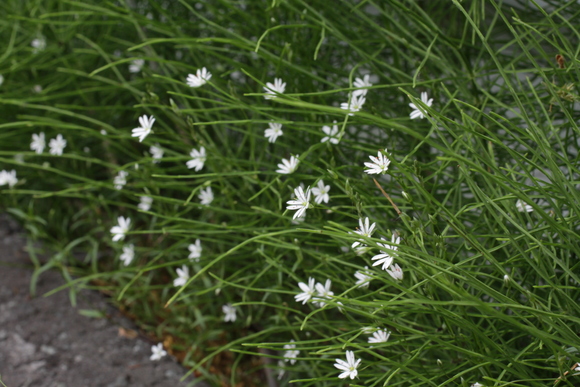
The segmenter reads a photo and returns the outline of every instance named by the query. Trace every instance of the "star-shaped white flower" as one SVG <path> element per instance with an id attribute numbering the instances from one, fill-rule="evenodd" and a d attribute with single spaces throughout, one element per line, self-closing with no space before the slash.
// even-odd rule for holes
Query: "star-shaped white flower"
<path id="1" fill-rule="evenodd" d="M 341 103 L 341 109 L 343 109 L 349 111 L 349 116 L 353 116 L 355 112 L 361 111 L 360 110 L 366 101 L 366 99 L 363 95 L 359 96 L 354 96 L 354 94 L 349 102 Z"/>
<path id="2" fill-rule="evenodd" d="M 115 189 L 119 190 L 123 188 L 124 185 L 126 185 L 126 179 L 129 174 L 128 172 L 124 171 L 119 171 L 118 175 L 114 177 L 114 185 Z"/>
<path id="3" fill-rule="evenodd" d="M 111 228 L 110 231 L 113 235 L 113 236 L 112 240 L 116 242 L 117 241 L 122 240 L 125 238 L 125 234 L 129 231 L 131 220 L 130 218 L 124 218 L 123 216 L 119 216 L 118 219 L 118 225 Z"/>
<path id="4" fill-rule="evenodd" d="M 287 207 L 288 210 L 297 210 L 292 219 L 298 218 L 305 214 L 306 209 L 310 207 L 309 199 L 310 201 L 311 191 L 308 186 L 305 193 L 302 185 L 294 189 L 295 199 L 287 201 L 288 206 Z"/>
<path id="5" fill-rule="evenodd" d="M 199 194 L 198 197 L 200 200 L 200 204 L 204 205 L 208 205 L 211 204 L 214 199 L 213 191 L 212 191 L 211 187 L 207 187 L 205 190 L 201 189 Z"/>
<path id="6" fill-rule="evenodd" d="M 32 140 L 30 145 L 30 149 L 35 151 L 37 154 L 41 154 L 43 151 L 46 145 L 44 132 L 42 132 L 38 134 L 32 134 Z"/>
<path id="7" fill-rule="evenodd" d="M 315 290 L 315 279 L 311 277 L 308 280 L 308 284 L 306 284 L 302 282 L 298 283 L 298 285 L 302 291 L 302 292 L 295 296 L 295 300 L 298 302 L 302 301 L 303 305 L 304 304 L 313 297 Z"/>
<path id="8" fill-rule="evenodd" d="M 39 36 L 39 37 L 32 40 L 31 45 L 33 48 L 33 53 L 37 53 L 44 50 L 46 47 L 46 38 L 43 36 Z"/>
<path id="9" fill-rule="evenodd" d="M 315 298 L 314 297 L 314 302 L 317 306 L 321 308 L 325 306 L 326 304 L 325 300 L 330 300 L 334 294 L 330 289 L 331 285 L 331 280 L 327 279 L 324 285 L 321 283 L 317 283 L 315 287 L 317 294 Z"/>
<path id="10" fill-rule="evenodd" d="M 391 162 L 389 158 L 380 151 L 379 150 L 377 157 L 369 156 L 372 163 L 366 162 L 363 164 L 370 169 L 363 170 L 368 174 L 382 174 L 386 172 Z M 387 153 L 387 149 L 385 149 L 385 153 Z"/>
<path id="11" fill-rule="evenodd" d="M 520 199 L 519 198 L 516 202 L 516 207 L 519 212 L 528 212 L 528 213 L 533 211 L 533 207 Z"/>
<path id="12" fill-rule="evenodd" d="M 317 204 L 321 204 L 322 202 L 327 203 L 328 203 L 329 199 L 329 195 L 328 193 L 330 189 L 330 185 L 325 185 L 323 180 L 320 180 L 317 185 L 317 187 L 312 188 L 312 192 L 315 196 L 315 201 Z"/>
<path id="13" fill-rule="evenodd" d="M 150 360 L 154 361 L 158 361 L 159 360 L 163 357 L 167 355 L 167 353 L 164 349 L 162 343 L 159 343 L 155 346 L 151 346 L 152 355 L 150 356 Z"/>
<path id="14" fill-rule="evenodd" d="M 211 79 L 212 75 L 204 66 L 202 69 L 198 69 L 195 75 L 193 74 L 189 74 L 186 81 L 189 87 L 196 88 L 201 86 L 205 84 Z"/>
<path id="15" fill-rule="evenodd" d="M 178 278 L 174 279 L 173 284 L 175 287 L 179 287 L 185 285 L 189 279 L 190 278 L 189 274 L 189 270 L 187 266 L 183 265 L 181 269 L 179 268 L 176 269 L 176 273 L 178 277 Z"/>
<path id="16" fill-rule="evenodd" d="M 274 84 L 267 82 L 265 88 L 264 86 L 264 91 L 267 93 L 264 96 L 265 99 L 272 99 L 277 98 L 277 94 L 283 94 L 285 90 L 286 84 L 286 83 L 282 81 L 283 80 L 279 78 L 275 78 L 274 83 Z"/>
<path id="17" fill-rule="evenodd" d="M 362 359 L 355 359 L 353 351 L 348 351 L 347 349 L 346 354 L 346 361 L 340 359 L 336 359 L 334 366 L 342 372 L 338 377 L 342 379 L 349 377 L 353 380 L 358 374 L 357 369 Z"/>
<path id="18" fill-rule="evenodd" d="M 276 172 L 282 174 L 290 174 L 294 172 L 297 168 L 299 161 L 297 157 L 293 156 L 291 156 L 289 160 L 285 159 L 282 159 L 282 163 L 277 165 L 278 169 L 279 168 Z"/>
<path id="19" fill-rule="evenodd" d="M 380 330 L 375 331 L 372 336 L 368 339 L 368 343 L 383 343 L 387 342 L 390 336 L 391 332 L 387 331 L 386 329 L 382 330 L 378 329 Z"/>
<path id="20" fill-rule="evenodd" d="M 409 106 L 413 109 L 414 109 L 410 114 L 410 118 L 413 119 L 421 119 L 425 118 L 425 113 L 421 110 L 422 109 L 413 103 L 410 103 Z M 422 92 L 421 95 L 421 100 L 426 106 L 431 107 L 431 106 L 433 102 L 433 98 L 429 99 L 428 96 L 427 92 Z"/>
<path id="21" fill-rule="evenodd" d="M 203 250 L 199 239 L 196 239 L 195 244 L 189 244 L 188 248 L 190 252 L 188 258 L 193 261 L 198 262 L 201 256 L 202 250 Z"/>
<path id="22" fill-rule="evenodd" d="M 282 126 L 282 124 L 271 122 L 268 129 L 266 129 L 264 134 L 270 143 L 275 143 L 275 142 L 279 136 L 283 135 Z"/>
<path id="23" fill-rule="evenodd" d="M 337 136 L 339 132 L 338 124 L 337 126 L 335 120 L 333 125 L 332 128 L 329 126 L 324 126 L 322 127 L 322 131 L 327 135 L 321 139 L 322 144 L 323 143 L 328 141 L 332 144 L 338 144 L 340 140 Z"/>
<path id="24" fill-rule="evenodd" d="M 145 61 L 142 59 L 134 59 L 136 60 L 132 60 L 130 65 L 129 66 L 129 72 L 132 73 L 139 73 L 142 69 L 143 65 L 144 67 Z"/>
<path id="25" fill-rule="evenodd" d="M 363 288 L 368 288 L 369 284 L 372 279 L 368 270 L 368 266 L 365 266 L 365 270 L 359 270 L 355 272 L 355 278 L 357 278 L 356 285 L 359 285 L 356 287 Z"/>
<path id="26" fill-rule="evenodd" d="M 163 158 L 164 152 L 163 150 L 157 142 L 156 144 L 150 147 L 150 152 L 152 156 L 154 164 L 155 163 L 157 163 Z"/>
<path id="27" fill-rule="evenodd" d="M 388 244 L 378 243 L 377 244 L 385 249 L 380 251 L 381 252 L 370 259 L 374 261 L 373 266 L 382 265 L 382 270 L 387 270 L 393 261 L 396 255 L 396 251 L 398 250 L 398 246 L 397 246 L 400 242 L 400 237 L 394 233 L 393 234 L 391 240 L 391 245 Z M 380 239 L 384 240 L 383 238 Z"/>
<path id="28" fill-rule="evenodd" d="M 372 86 L 372 83 L 370 83 L 370 74 L 365 74 L 362 79 L 357 77 L 352 85 L 358 89 L 352 92 L 353 97 L 354 96 L 364 96 L 366 95 L 368 90 L 367 88 Z"/>
<path id="29" fill-rule="evenodd" d="M 131 263 L 134 258 L 134 246 L 133 244 L 129 244 L 122 247 L 123 251 L 123 252 L 120 256 L 120 258 L 124 265 L 127 266 Z"/>
<path id="30" fill-rule="evenodd" d="M 191 169 L 194 168 L 196 172 L 202 169 L 206 160 L 206 151 L 204 147 L 202 146 L 199 150 L 193 149 L 190 153 L 190 157 L 192 157 L 192 160 L 189 160 L 186 164 L 187 168 Z"/>
<path id="31" fill-rule="evenodd" d="M 471 387 L 483 387 L 485 386 L 477 382 L 473 384 L 472 383 Z"/>
<path id="32" fill-rule="evenodd" d="M 227 322 L 235 322 L 237 318 L 236 313 L 236 308 L 231 305 L 229 303 L 222 306 L 222 310 L 224 314 L 224 321 Z"/>
<path id="33" fill-rule="evenodd" d="M 371 237 L 376 225 L 376 223 L 371 223 L 373 224 L 369 226 L 370 221 L 368 217 L 366 217 L 363 223 L 363 219 L 359 219 L 359 229 L 355 230 L 354 233 L 358 234 L 365 237 Z M 351 246 L 353 249 L 360 245 L 364 246 L 363 242 L 365 241 L 361 240 L 363 239 L 356 241 Z"/>
<path id="34" fill-rule="evenodd" d="M 403 278 L 403 272 L 401 268 L 400 268 L 398 264 L 393 264 L 390 269 L 388 269 L 386 270 L 392 278 L 398 281 L 402 280 Z"/>
<path id="35" fill-rule="evenodd" d="M 58 155 L 58 156 L 62 155 L 63 151 L 67 144 L 67 141 L 63 138 L 61 134 L 58 134 L 56 138 L 50 140 L 49 145 L 49 153 L 53 155 Z"/>
<path id="36" fill-rule="evenodd" d="M 293 344 L 285 344 L 283 348 L 287 350 L 286 351 L 284 355 L 284 361 L 289 362 L 293 365 L 296 363 L 296 359 L 300 352 L 300 351 L 295 349 L 297 345 Z M 292 343 L 295 341 L 293 339 L 289 341 Z"/>
<path id="37" fill-rule="evenodd" d="M 154 116 L 146 117 L 148 116 L 144 115 L 139 118 L 139 123 L 141 126 L 132 130 L 132 137 L 138 137 L 141 143 L 152 131 L 152 127 L 155 121 Z"/>
<path id="38" fill-rule="evenodd" d="M 8 185 L 11 188 L 15 185 L 17 184 L 18 180 L 16 176 L 16 171 L 12 170 L 9 172 L 5 170 L 1 170 L 3 171 L 0 171 L 0 186 L 4 185 Z"/>
<path id="39" fill-rule="evenodd" d="M 149 211 L 153 202 L 153 198 L 146 196 L 141 196 L 139 206 L 138 204 L 138 208 L 142 211 Z"/>

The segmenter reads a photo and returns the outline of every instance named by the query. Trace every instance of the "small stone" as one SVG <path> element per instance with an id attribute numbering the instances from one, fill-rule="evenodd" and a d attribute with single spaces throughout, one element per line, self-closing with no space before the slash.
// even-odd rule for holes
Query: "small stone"
<path id="1" fill-rule="evenodd" d="M 41 351 L 50 356 L 56 354 L 56 349 L 50 346 L 42 345 L 40 348 Z"/>
<path id="2" fill-rule="evenodd" d="M 21 372 L 25 374 L 30 374 L 32 375 L 36 373 L 42 368 L 46 365 L 46 361 L 35 361 L 20 367 L 20 372 Z"/>

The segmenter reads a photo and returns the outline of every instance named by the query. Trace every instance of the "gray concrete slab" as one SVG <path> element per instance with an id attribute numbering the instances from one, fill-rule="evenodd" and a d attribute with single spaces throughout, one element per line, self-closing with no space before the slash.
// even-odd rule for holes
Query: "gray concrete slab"
<path id="1" fill-rule="evenodd" d="M 192 385 L 193 376 L 180 383 L 180 379 L 188 371 L 168 355 L 159 361 L 150 361 L 152 343 L 140 334 L 134 339 L 120 333 L 120 329 L 137 331 L 133 323 L 110 305 L 101 293 L 85 290 L 79 292 L 77 308 L 72 308 L 67 291 L 62 291 L 48 297 L 41 297 L 45 293 L 62 285 L 64 281 L 59 273 L 49 271 L 40 276 L 37 289 L 38 297 L 30 298 L 29 285 L 32 269 L 32 265 L 25 249 L 26 241 L 24 235 L 7 215 L 0 215 L 0 380 L 8 387 L 109 387 L 142 386 L 171 387 Z M 82 309 L 102 311 L 108 318 L 89 318 L 78 313 Z M 208 387 L 205 383 L 195 385 Z"/>

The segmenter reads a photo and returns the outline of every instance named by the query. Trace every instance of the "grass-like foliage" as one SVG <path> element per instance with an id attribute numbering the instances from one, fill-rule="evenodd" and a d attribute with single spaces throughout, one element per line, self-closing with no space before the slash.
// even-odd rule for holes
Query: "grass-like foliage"
<path id="1" fill-rule="evenodd" d="M 212 383 L 264 385 L 266 376 L 280 385 L 323 386 L 355 385 L 374 386 L 578 386 L 580 349 L 579 134 L 578 98 L 580 30 L 578 1 L 422 0 L 245 0 L 120 0 L 114 1 L 2 0 L 0 88 L 0 204 L 23 222 L 31 236 L 30 253 L 36 265 L 35 277 L 54 267 L 65 275 L 73 302 L 76 288 L 97 286 L 108 292 L 151 333 L 164 341 L 165 349 Z M 44 262 L 32 241 L 40 240 L 57 253 Z"/>

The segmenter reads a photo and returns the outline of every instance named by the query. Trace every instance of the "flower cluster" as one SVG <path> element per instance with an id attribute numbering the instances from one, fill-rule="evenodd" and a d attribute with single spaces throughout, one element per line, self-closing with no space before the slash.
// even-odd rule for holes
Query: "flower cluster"
<path id="1" fill-rule="evenodd" d="M 321 283 L 315 283 L 315 279 L 311 277 L 308 281 L 308 285 L 302 282 L 298 283 L 298 285 L 303 292 L 295 296 L 295 300 L 304 304 L 311 299 L 315 305 L 321 308 L 325 306 L 328 300 L 332 299 L 334 293 L 330 290 L 332 283 L 330 279 L 327 279 L 324 285 Z"/>

